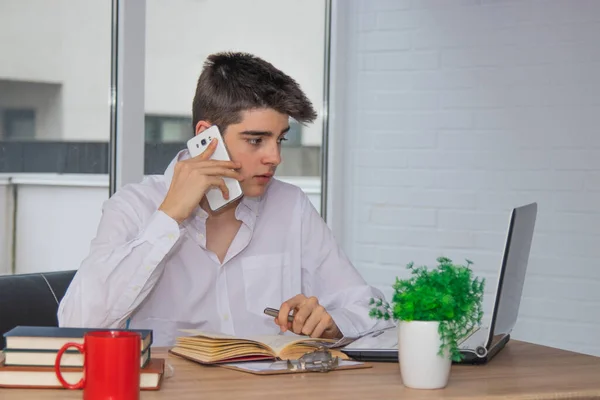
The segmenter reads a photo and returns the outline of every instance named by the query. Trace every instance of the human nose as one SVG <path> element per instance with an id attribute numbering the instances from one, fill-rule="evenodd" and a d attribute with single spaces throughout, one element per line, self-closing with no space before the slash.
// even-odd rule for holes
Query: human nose
<path id="1" fill-rule="evenodd" d="M 268 150 L 263 159 L 263 163 L 271 165 L 275 167 L 277 167 L 281 162 L 281 156 L 280 149 L 278 145 L 273 145 L 275 146 L 269 146 Z"/>

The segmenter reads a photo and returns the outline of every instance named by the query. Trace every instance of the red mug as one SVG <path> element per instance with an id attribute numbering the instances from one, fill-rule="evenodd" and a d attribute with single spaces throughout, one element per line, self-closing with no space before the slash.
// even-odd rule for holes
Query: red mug
<path id="1" fill-rule="evenodd" d="M 141 337 L 139 333 L 131 331 L 90 331 L 85 334 L 83 345 L 76 343 L 67 343 L 59 350 L 55 363 L 55 371 L 58 379 L 63 386 L 68 389 L 84 389 L 83 397 L 85 400 L 124 399 L 122 400 L 139 399 L 140 381 Z M 79 382 L 72 384 L 65 381 L 60 370 L 60 366 L 62 355 L 69 347 L 75 347 L 84 355 L 83 376 Z"/>

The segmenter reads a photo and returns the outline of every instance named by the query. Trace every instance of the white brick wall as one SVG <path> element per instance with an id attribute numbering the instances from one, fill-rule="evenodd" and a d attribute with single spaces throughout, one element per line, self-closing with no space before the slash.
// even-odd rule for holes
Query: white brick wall
<path id="1" fill-rule="evenodd" d="M 431 264 L 442 254 L 458 260 L 474 259 L 476 272 L 487 278 L 486 311 L 489 307 L 501 257 L 509 211 L 514 206 L 537 200 L 539 212 L 519 320 L 513 337 L 600 356 L 600 196 L 600 45 L 600 1 L 571 1 L 415 0 L 353 0 L 334 3 L 333 90 L 330 211 L 333 228 L 348 254 L 367 279 L 390 295 L 394 276 L 406 276 L 404 266 L 408 261 Z"/>

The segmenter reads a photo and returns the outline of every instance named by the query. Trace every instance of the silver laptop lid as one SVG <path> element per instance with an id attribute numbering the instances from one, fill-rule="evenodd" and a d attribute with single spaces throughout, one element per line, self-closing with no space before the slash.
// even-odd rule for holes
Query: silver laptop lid
<path id="1" fill-rule="evenodd" d="M 494 340 L 510 334 L 516 323 L 518 315 L 533 236 L 537 212 L 537 202 L 514 208 L 511 214 L 501 267 L 498 280 L 490 327 L 485 347 L 489 350 Z"/>

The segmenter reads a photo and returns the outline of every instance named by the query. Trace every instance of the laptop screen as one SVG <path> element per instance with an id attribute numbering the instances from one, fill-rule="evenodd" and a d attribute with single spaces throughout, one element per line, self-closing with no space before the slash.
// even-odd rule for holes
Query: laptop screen
<path id="1" fill-rule="evenodd" d="M 495 319 L 493 327 L 493 335 L 509 334 L 514 327 L 517 320 L 531 246 L 537 212 L 537 204 L 533 203 L 521 207 L 515 208 L 513 213 L 503 259 L 504 264 L 503 275 L 500 279 L 500 296 L 495 308 Z"/>

